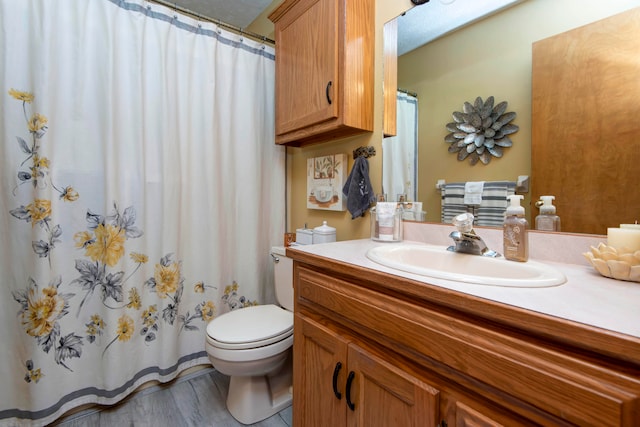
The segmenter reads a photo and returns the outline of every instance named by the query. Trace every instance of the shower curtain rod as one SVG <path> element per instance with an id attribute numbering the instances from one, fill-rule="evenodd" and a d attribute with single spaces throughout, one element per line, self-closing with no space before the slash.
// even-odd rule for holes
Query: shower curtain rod
<path id="1" fill-rule="evenodd" d="M 207 21 L 215 24 L 219 26 L 232 31 L 241 35 L 247 36 L 255 40 L 269 43 L 275 45 L 275 41 L 262 35 L 248 31 L 234 25 L 226 23 L 217 19 L 205 16 L 186 8 L 177 5 L 177 4 L 162 0 L 146 0 L 147 2 L 159 4 L 197 19 Z"/>
<path id="2" fill-rule="evenodd" d="M 417 98 L 418 96 L 416 92 L 412 92 L 404 89 L 398 88 L 397 87 L 397 91 L 404 93 Z"/>

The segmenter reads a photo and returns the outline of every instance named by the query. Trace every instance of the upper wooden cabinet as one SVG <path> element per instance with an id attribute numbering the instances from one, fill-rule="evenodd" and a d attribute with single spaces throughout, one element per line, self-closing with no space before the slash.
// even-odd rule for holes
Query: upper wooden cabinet
<path id="1" fill-rule="evenodd" d="M 374 42 L 374 0 L 286 0 L 268 17 L 275 24 L 276 58 L 276 90 L 275 94 L 276 112 L 276 143 L 297 146 L 327 141 L 373 130 Z"/>

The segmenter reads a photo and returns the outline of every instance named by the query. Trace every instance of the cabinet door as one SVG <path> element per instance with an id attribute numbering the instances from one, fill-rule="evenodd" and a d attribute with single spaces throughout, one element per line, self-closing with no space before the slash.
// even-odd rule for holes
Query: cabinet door
<path id="1" fill-rule="evenodd" d="M 295 426 L 314 427 L 340 427 L 346 425 L 345 387 L 347 366 L 347 341 L 323 325 L 296 313 L 294 325 L 294 350 L 293 417 Z"/>
<path id="2" fill-rule="evenodd" d="M 409 368 L 396 358 L 385 360 L 351 343 L 348 354 L 349 366 L 349 372 L 347 382 L 347 403 L 351 402 L 349 413 L 349 426 L 374 427 L 402 426 L 407 427 L 437 427 L 439 412 L 439 391 L 412 375 Z"/>
<path id="3" fill-rule="evenodd" d="M 301 0 L 293 6 L 276 25 L 275 32 L 276 41 L 278 48 L 276 66 L 276 134 L 280 135 L 337 117 L 339 103 L 337 97 L 339 93 L 338 68 L 338 43 L 339 37 L 337 0 Z"/>

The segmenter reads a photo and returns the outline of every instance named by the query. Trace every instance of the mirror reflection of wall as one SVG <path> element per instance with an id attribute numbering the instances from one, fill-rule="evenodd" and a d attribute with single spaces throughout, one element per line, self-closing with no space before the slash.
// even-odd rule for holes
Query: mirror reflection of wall
<path id="1" fill-rule="evenodd" d="M 440 218 L 440 192 L 434 187 L 439 178 L 449 182 L 514 180 L 521 175 L 531 175 L 531 50 L 534 42 L 571 29 L 621 12 L 640 5 L 640 0 L 618 0 L 614 2 L 602 2 L 594 0 L 526 0 L 400 56 L 398 60 L 398 86 L 417 92 L 421 105 L 419 113 L 418 172 L 419 180 L 417 200 L 422 201 L 427 212 L 427 220 L 438 222 Z M 451 121 L 452 112 L 461 110 L 463 102 L 472 101 L 479 96 L 483 98 L 494 96 L 497 101 L 508 101 L 508 110 L 518 113 L 514 123 L 521 129 L 512 136 L 513 147 L 506 149 L 503 158 L 492 160 L 488 165 L 478 164 L 474 166 L 458 161 L 455 155 L 448 152 L 444 137 L 448 132 L 444 126 Z M 530 220 L 538 213 L 527 194 L 524 204 Z M 446 7 L 462 7 L 475 0 L 457 0 Z M 408 13 L 421 9 L 426 11 L 436 1 L 411 9 Z M 422 22 L 434 22 L 432 17 Z"/>

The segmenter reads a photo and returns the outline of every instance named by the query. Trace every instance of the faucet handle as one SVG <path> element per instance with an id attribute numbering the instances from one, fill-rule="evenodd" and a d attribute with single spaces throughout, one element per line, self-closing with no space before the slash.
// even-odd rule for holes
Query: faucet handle
<path id="1" fill-rule="evenodd" d="M 473 228 L 473 224 L 474 218 L 473 214 L 469 213 L 458 214 L 452 221 L 452 224 L 462 233 L 468 233 L 472 232 Z"/>

